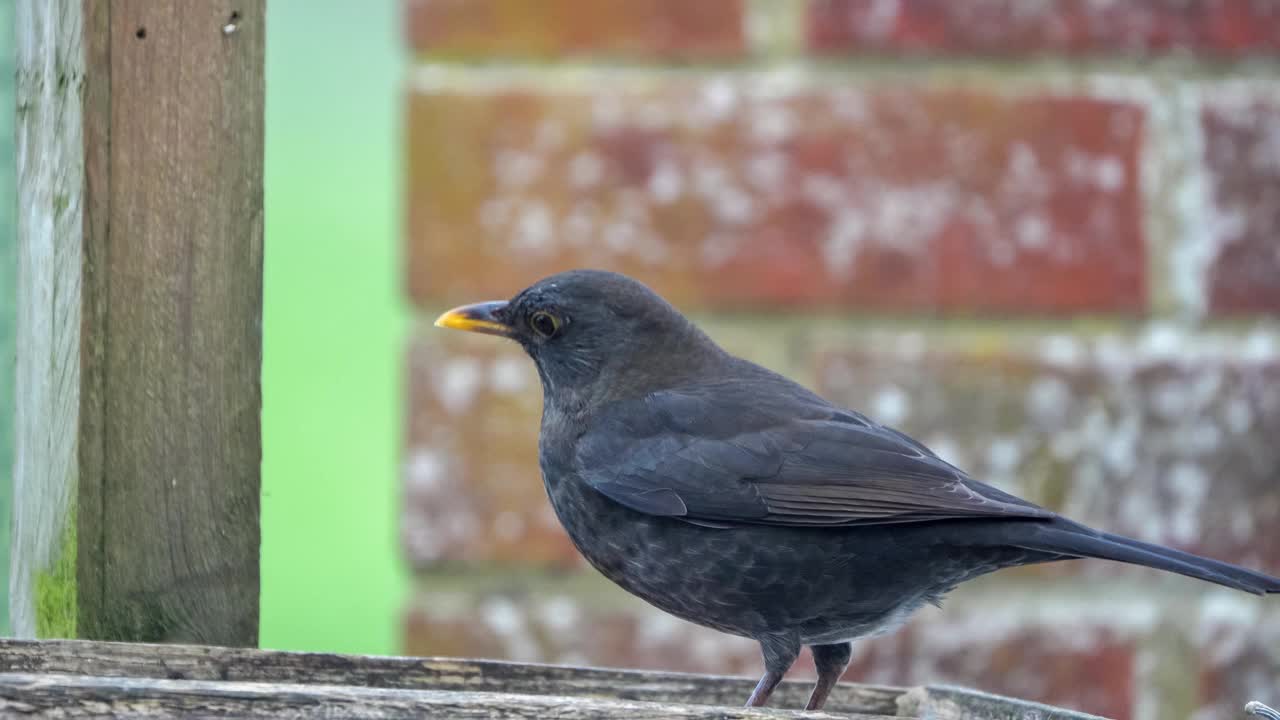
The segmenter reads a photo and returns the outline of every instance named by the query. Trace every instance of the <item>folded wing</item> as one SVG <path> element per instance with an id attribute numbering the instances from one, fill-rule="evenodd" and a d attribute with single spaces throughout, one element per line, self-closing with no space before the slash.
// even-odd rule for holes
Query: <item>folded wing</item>
<path id="1" fill-rule="evenodd" d="M 973 480 L 904 434 L 831 406 L 804 391 L 791 394 L 761 393 L 742 383 L 727 382 L 711 386 L 663 392 L 608 407 L 577 444 L 576 470 L 587 483 L 615 501 L 639 511 L 714 526 L 749 524 L 835 527 L 964 518 L 1052 518 L 1055 514 Z"/>

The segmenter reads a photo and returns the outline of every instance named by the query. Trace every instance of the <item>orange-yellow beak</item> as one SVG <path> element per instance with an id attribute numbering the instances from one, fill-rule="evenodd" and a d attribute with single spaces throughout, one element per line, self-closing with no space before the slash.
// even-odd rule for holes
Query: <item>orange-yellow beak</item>
<path id="1" fill-rule="evenodd" d="M 497 312 L 506 306 L 507 302 L 495 301 L 462 306 L 449 310 L 437 318 L 434 325 L 438 327 L 509 337 L 515 335 L 512 327 L 498 319 Z"/>

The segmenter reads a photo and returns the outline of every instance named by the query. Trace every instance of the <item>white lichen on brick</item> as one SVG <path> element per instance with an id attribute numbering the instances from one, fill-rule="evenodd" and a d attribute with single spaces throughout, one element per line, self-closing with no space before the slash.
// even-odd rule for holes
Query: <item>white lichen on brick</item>
<path id="1" fill-rule="evenodd" d="M 1195 642 L 1208 651 L 1207 658 L 1212 664 L 1225 664 L 1239 656 L 1262 625 L 1260 608 L 1257 602 L 1242 594 L 1223 590 L 1214 590 L 1205 594 L 1200 606 L 1194 633 Z"/>
<path id="2" fill-rule="evenodd" d="M 793 114 L 784 105 L 761 104 L 752 113 L 750 123 L 750 134 L 753 141 L 761 145 L 774 145 L 786 141 L 795 131 L 797 124 Z"/>
<path id="3" fill-rule="evenodd" d="M 658 161 L 647 182 L 648 189 L 655 202 L 661 205 L 668 205 L 679 199 L 684 191 L 685 179 L 679 167 L 669 159 L 663 158 Z"/>
<path id="4" fill-rule="evenodd" d="M 1085 353 L 1082 342 L 1074 336 L 1063 333 L 1055 333 L 1042 338 L 1039 342 L 1039 356 L 1043 361 L 1051 366 L 1066 369 L 1071 369 L 1076 367 L 1083 361 Z"/>
<path id="5" fill-rule="evenodd" d="M 556 241 L 556 235 L 551 212 L 547 205 L 537 200 L 528 200 L 520 207 L 509 244 L 511 249 L 529 254 L 550 254 Z"/>
<path id="6" fill-rule="evenodd" d="M 1175 542 L 1185 546 L 1196 540 L 1199 533 L 1199 519 L 1201 515 L 1201 504 L 1207 496 L 1210 480 L 1198 465 L 1183 461 L 1174 465 L 1168 472 L 1168 485 L 1174 496 L 1168 519 L 1168 535 Z"/>
<path id="7" fill-rule="evenodd" d="M 1071 401 L 1071 390 L 1061 378 L 1053 376 L 1045 376 L 1035 379 L 1030 385 L 1025 400 L 1025 410 L 1030 418 L 1042 427 L 1057 428 L 1065 418 L 1068 406 Z"/>
<path id="8" fill-rule="evenodd" d="M 559 594 L 549 598 L 538 604 L 536 610 L 538 619 L 542 625 L 557 633 L 570 633 L 577 629 L 582 620 L 582 613 L 576 602 L 568 595 Z"/>
<path id="9" fill-rule="evenodd" d="M 569 162 L 569 185 L 576 190 L 584 190 L 592 188 L 599 184 L 604 176 L 604 162 L 598 153 L 590 150 L 583 150 L 574 155 Z"/>
<path id="10" fill-rule="evenodd" d="M 468 409 L 483 385 L 484 378 L 483 369 L 480 362 L 467 356 L 454 356 L 444 361 L 441 366 L 433 369 L 434 393 L 446 410 L 452 414 L 461 414 Z"/>
<path id="11" fill-rule="evenodd" d="M 501 394 L 515 394 L 533 388 L 535 375 L 530 363 L 526 359 L 512 355 L 504 355 L 495 359 L 490 365 L 489 380 L 490 386 L 494 392 Z"/>
<path id="12" fill-rule="evenodd" d="M 901 388 L 893 384 L 886 384 L 879 389 L 871 400 L 870 412 L 876 421 L 893 426 L 899 425 L 906 420 L 910 413 L 910 400 Z"/>
<path id="13" fill-rule="evenodd" d="M 537 181 L 544 169 L 546 159 L 542 156 L 531 152 L 514 149 L 504 149 L 497 152 L 494 158 L 494 166 L 493 173 L 501 190 L 509 190 L 527 187 Z"/>
<path id="14" fill-rule="evenodd" d="M 1280 359 L 1280 328 L 1266 325 L 1259 325 L 1249 332 L 1243 342 L 1239 355 L 1242 360 L 1253 363 L 1263 363 L 1274 362 Z"/>
<path id="15" fill-rule="evenodd" d="M 844 209 L 836 212 L 821 245 L 824 266 L 829 274 L 839 277 L 845 277 L 850 275 L 861 249 L 868 230 L 866 220 L 861 212 L 851 209 Z"/>
<path id="16" fill-rule="evenodd" d="M 1219 252 L 1218 241 L 1223 220 L 1213 207 L 1211 183 L 1203 167 L 1205 152 L 1203 134 L 1200 127 L 1201 95 L 1197 87 L 1181 87 L 1174 99 L 1174 105 L 1165 112 L 1176 115 L 1179 142 L 1165 142 L 1165 151 L 1176 156 L 1180 171 L 1173 195 L 1174 206 L 1172 210 L 1180 225 L 1180 231 L 1171 250 L 1169 272 L 1170 287 L 1181 311 L 1195 318 L 1202 317 L 1208 310 L 1208 274 Z"/>
<path id="17" fill-rule="evenodd" d="M 652 647 L 663 645 L 679 639 L 689 628 L 689 624 L 667 613 L 658 613 L 637 626 L 637 642 Z"/>
<path id="18" fill-rule="evenodd" d="M 716 232 L 708 236 L 700 245 L 699 259 L 702 265 L 709 268 L 718 268 L 735 256 L 741 243 L 740 235 L 728 232 Z"/>
<path id="19" fill-rule="evenodd" d="M 1123 189 L 1127 180 L 1123 162 L 1114 156 L 1093 154 L 1074 148 L 1068 148 L 1065 154 L 1065 166 L 1067 177 L 1075 182 L 1092 186 L 1107 192 L 1114 192 Z"/>
<path id="20" fill-rule="evenodd" d="M 945 461 L 962 468 L 966 467 L 969 463 L 964 449 L 947 434 L 935 434 L 925 440 L 926 445 L 939 457 Z"/>
<path id="21" fill-rule="evenodd" d="M 1051 225 L 1041 216 L 1033 214 L 1026 214 L 1019 217 L 1014 226 L 1017 240 L 1021 248 L 1028 250 L 1042 250 L 1048 245 L 1051 237 Z"/>
<path id="22" fill-rule="evenodd" d="M 495 596 L 487 599 L 479 608 L 481 617 L 495 636 L 504 643 L 505 658 L 518 661 L 535 661 L 542 657 L 538 643 L 530 631 L 528 620 L 521 608 L 513 601 L 504 596 Z"/>
<path id="23" fill-rule="evenodd" d="M 786 154 L 776 150 L 766 150 L 753 153 L 746 158 L 744 175 L 749 185 L 761 193 L 779 193 L 784 191 L 790 163 Z"/>
<path id="24" fill-rule="evenodd" d="M 1008 436 L 995 436 L 988 444 L 986 450 L 986 462 L 987 466 L 994 476 L 1002 480 L 1013 476 L 1014 472 L 1022 461 L 1024 453 L 1019 438 Z"/>
<path id="25" fill-rule="evenodd" d="M 518 540 L 525 530 L 525 521 L 519 513 L 508 509 L 497 514 L 493 519 L 492 532 L 495 537 L 506 542 L 514 542 Z"/>
<path id="26" fill-rule="evenodd" d="M 561 147 L 567 140 L 567 132 L 563 123 L 554 118 L 544 118 L 538 125 L 535 135 L 535 146 L 542 150 L 555 150 Z"/>
<path id="27" fill-rule="evenodd" d="M 725 183 L 717 191 L 714 195 L 713 203 L 714 213 L 718 220 L 729 226 L 743 225 L 752 220 L 754 215 L 753 202 L 752 197 L 733 184 Z"/>
<path id="28" fill-rule="evenodd" d="M 443 553 L 445 548 L 439 537 L 425 524 L 420 521 L 411 521 L 405 523 L 402 529 L 402 541 L 411 557 L 421 560 L 438 559 Z"/>
<path id="29" fill-rule="evenodd" d="M 407 489 L 411 492 L 418 493 L 431 493 L 439 489 L 443 485 L 446 466 L 444 459 L 438 451 L 429 448 L 417 447 L 410 450 L 405 464 L 404 475 Z"/>

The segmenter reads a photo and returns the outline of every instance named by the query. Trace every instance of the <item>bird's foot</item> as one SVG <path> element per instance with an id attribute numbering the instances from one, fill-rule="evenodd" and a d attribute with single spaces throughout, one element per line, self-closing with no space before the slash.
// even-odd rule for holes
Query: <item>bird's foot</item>
<path id="1" fill-rule="evenodd" d="M 783 677 L 782 673 L 766 672 L 753 691 L 746 704 L 746 707 L 763 707 L 768 701 L 774 690 Z"/>
<path id="2" fill-rule="evenodd" d="M 818 710 L 822 708 L 832 690 L 847 667 L 852 655 L 851 642 L 824 645 L 816 645 L 811 648 L 818 675 L 817 681 L 806 706 L 806 710 Z"/>
<path id="3" fill-rule="evenodd" d="M 760 642 L 765 666 L 765 673 L 753 691 L 746 704 L 747 707 L 759 707 L 764 706 L 787 671 L 795 661 L 799 653 L 800 645 L 798 638 L 792 635 L 767 635 L 756 639 Z"/>
<path id="4" fill-rule="evenodd" d="M 1280 712 L 1260 702 L 1252 701 L 1245 706 L 1245 712 L 1250 715 L 1261 717 L 1267 720 L 1280 720 Z"/>

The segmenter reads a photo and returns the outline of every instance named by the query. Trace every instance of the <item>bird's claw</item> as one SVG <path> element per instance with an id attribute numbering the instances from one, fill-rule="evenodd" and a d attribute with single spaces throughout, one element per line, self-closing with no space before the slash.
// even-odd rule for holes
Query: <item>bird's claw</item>
<path id="1" fill-rule="evenodd" d="M 1280 712 L 1258 701 L 1252 701 L 1247 703 L 1244 709 L 1246 714 L 1264 718 L 1268 720 L 1280 720 Z"/>

